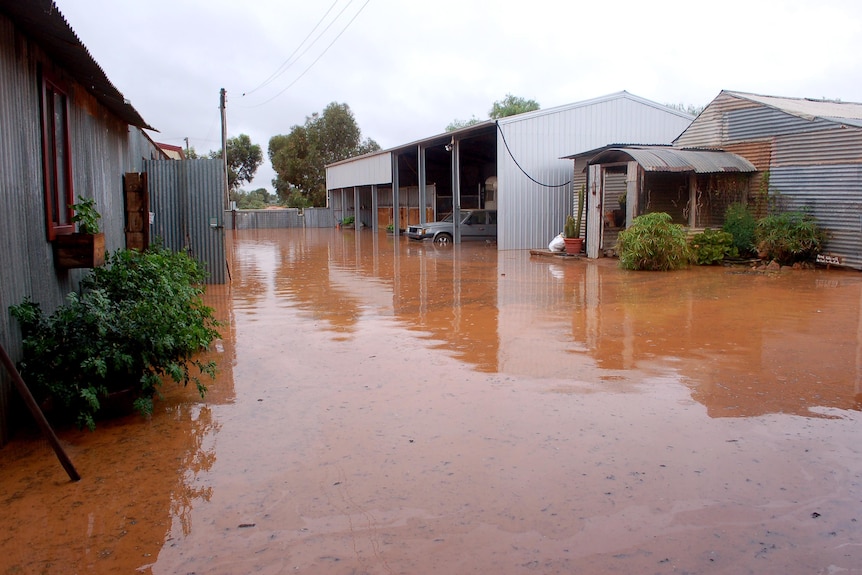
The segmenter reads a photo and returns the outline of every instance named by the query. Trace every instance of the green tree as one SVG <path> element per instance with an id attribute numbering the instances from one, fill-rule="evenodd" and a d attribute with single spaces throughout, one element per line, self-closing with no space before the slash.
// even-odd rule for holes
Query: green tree
<path id="1" fill-rule="evenodd" d="M 453 120 L 450 124 L 446 126 L 445 130 L 449 132 L 474 125 L 482 121 L 474 115 L 468 120 L 463 120 L 457 119 Z"/>
<path id="2" fill-rule="evenodd" d="M 693 116 L 698 116 L 705 108 L 705 106 L 698 106 L 691 104 L 677 103 L 679 104 L 664 104 L 669 108 L 687 113 Z"/>
<path id="3" fill-rule="evenodd" d="M 538 102 L 515 96 L 511 94 L 507 94 L 502 100 L 495 101 L 488 113 L 490 119 L 497 119 L 522 113 L 541 109 Z M 468 120 L 464 120 L 456 119 L 446 126 L 446 131 L 449 132 L 474 125 L 482 121 L 474 115 Z"/>
<path id="4" fill-rule="evenodd" d="M 489 116 L 492 120 L 541 109 L 539 103 L 533 100 L 517 97 L 511 94 L 507 94 L 502 100 L 495 101 L 489 111 Z"/>
<path id="5" fill-rule="evenodd" d="M 273 186 L 283 202 L 291 201 L 296 204 L 296 198 L 290 199 L 297 190 L 314 206 L 325 206 L 325 165 L 381 149 L 373 139 L 362 139 L 360 129 L 348 105 L 331 102 L 321 114 L 315 113 L 308 117 L 302 126 L 293 126 L 289 134 L 273 136 L 269 141 L 268 156 L 277 175 L 273 182 Z"/>
<path id="6" fill-rule="evenodd" d="M 241 134 L 235 138 L 231 138 L 226 141 L 228 170 L 228 182 L 230 190 L 236 190 L 245 182 L 251 182 L 257 170 L 263 161 L 262 150 L 260 146 L 252 143 L 249 136 L 245 134 Z M 219 160 L 222 156 L 221 150 L 210 152 L 209 157 Z"/>
<path id="7" fill-rule="evenodd" d="M 263 209 L 276 203 L 277 196 L 268 192 L 265 188 L 259 188 L 253 191 L 235 190 L 230 191 L 230 200 L 235 201 L 238 209 Z"/>

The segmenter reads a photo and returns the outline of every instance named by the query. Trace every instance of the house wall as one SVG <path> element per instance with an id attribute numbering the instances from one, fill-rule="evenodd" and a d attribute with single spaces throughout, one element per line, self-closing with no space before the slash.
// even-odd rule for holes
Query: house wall
<path id="1" fill-rule="evenodd" d="M 843 265 L 862 270 L 862 128 L 822 118 L 803 118 L 723 91 L 675 142 L 678 147 L 717 147 L 742 155 L 759 169 L 757 179 L 751 183 L 749 204 L 761 205 L 756 195 L 765 190 L 779 194 L 781 204 L 788 209 L 804 209 L 810 212 L 830 234 L 824 252 L 839 257 Z"/>
<path id="2" fill-rule="evenodd" d="M 49 313 L 63 302 L 67 293 L 76 289 L 86 270 L 58 270 L 54 268 L 52 248 L 46 237 L 43 189 L 40 116 L 39 107 L 40 88 L 37 73 L 39 63 L 62 77 L 64 72 L 54 65 L 35 44 L 17 30 L 9 19 L 0 14 L 0 207 L 3 223 L 0 227 L 0 267 L 2 274 L 0 285 L 0 342 L 15 362 L 21 358 L 20 329 L 7 309 L 29 295 Z M 141 170 L 143 157 L 160 157 L 160 152 L 144 133 L 118 120 L 99 104 L 83 87 L 66 77 L 70 84 L 70 136 L 72 143 L 72 166 L 74 194 L 95 198 L 106 240 L 106 249 L 112 251 L 124 245 L 124 223 L 122 177 L 125 172 Z M 0 369 L 0 445 L 8 439 L 8 412 L 11 399 L 9 375 Z"/>
<path id="3" fill-rule="evenodd" d="M 691 124 L 691 116 L 623 92 L 576 104 L 500 119 L 498 135 L 498 249 L 526 249 L 543 248 L 562 229 L 566 216 L 573 212 L 572 160 L 559 159 L 615 143 L 668 144 Z M 567 183 L 562 187 L 548 187 L 540 184 L 558 185 Z"/>

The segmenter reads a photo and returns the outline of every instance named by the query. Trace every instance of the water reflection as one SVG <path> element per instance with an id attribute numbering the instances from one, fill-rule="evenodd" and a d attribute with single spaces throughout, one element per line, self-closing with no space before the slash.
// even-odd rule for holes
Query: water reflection
<path id="1" fill-rule="evenodd" d="M 492 246 L 472 244 L 443 248 L 369 232 L 321 230 L 239 232 L 234 266 L 241 271 L 251 258 L 274 258 L 275 292 L 285 305 L 295 306 L 343 340 L 362 336 L 358 329 L 364 318 L 389 317 L 480 372 L 554 379 L 557 390 L 584 381 L 626 382 L 633 368 L 675 372 L 691 388 L 693 397 L 708 407 L 711 416 L 746 416 L 775 412 L 810 414 L 813 407 L 860 408 L 860 278 L 856 272 L 818 270 L 769 275 L 749 273 L 744 269 L 700 268 L 661 274 L 623 272 L 612 260 L 576 261 L 531 257 L 525 252 L 499 252 Z M 240 286 L 252 286 L 242 297 L 256 297 L 264 288 L 240 273 Z M 255 255 L 265 247 L 267 256 Z"/>

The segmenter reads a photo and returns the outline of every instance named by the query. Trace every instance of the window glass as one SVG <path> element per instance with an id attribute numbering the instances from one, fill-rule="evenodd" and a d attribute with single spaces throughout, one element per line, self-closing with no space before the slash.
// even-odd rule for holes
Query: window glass
<path id="1" fill-rule="evenodd" d="M 74 227 L 70 205 L 74 202 L 74 193 L 72 187 L 72 174 L 71 169 L 69 123 L 69 99 L 65 91 L 55 82 L 43 76 L 41 89 L 42 103 L 43 175 L 47 233 L 49 240 L 53 240 L 58 234 L 66 234 L 74 231 Z"/>

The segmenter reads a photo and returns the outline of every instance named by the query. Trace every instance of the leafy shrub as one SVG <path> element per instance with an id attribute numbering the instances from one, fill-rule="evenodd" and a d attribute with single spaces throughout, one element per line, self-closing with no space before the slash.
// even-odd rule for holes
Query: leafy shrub
<path id="1" fill-rule="evenodd" d="M 664 271 L 682 268 L 689 264 L 691 257 L 686 238 L 686 233 L 683 227 L 673 223 L 670 215 L 662 211 L 639 216 L 633 219 L 631 226 L 619 233 L 618 244 L 620 264 L 623 269 Z"/>
<path id="2" fill-rule="evenodd" d="M 738 257 L 739 253 L 734 243 L 734 237 L 729 233 L 724 231 L 714 230 L 707 228 L 702 232 L 695 235 L 690 242 L 690 247 L 693 258 L 698 265 L 711 265 L 719 262 L 723 260 L 727 257 Z"/>
<path id="3" fill-rule="evenodd" d="M 109 256 L 107 267 L 94 269 L 82 282 L 82 293 L 69 294 L 67 302 L 47 317 L 38 304 L 29 299 L 9 308 L 22 327 L 24 355 L 20 370 L 39 400 L 50 402 L 61 418 L 93 429 L 104 399 L 112 392 L 132 388 L 135 408 L 143 414 L 152 413 L 154 397 L 165 376 L 185 385 L 193 381 L 202 397 L 207 389 L 191 368 L 196 366 L 200 374 L 215 375 L 215 362 L 205 363 L 193 357 L 219 336 L 212 309 L 202 304 L 204 272 L 200 265 L 186 254 L 156 247 L 147 252 L 120 250 Z"/>
<path id="4" fill-rule="evenodd" d="M 724 224 L 722 228 L 724 232 L 731 234 L 733 238 L 733 245 L 737 250 L 739 255 L 747 255 L 752 254 L 755 250 L 755 237 L 756 219 L 745 203 L 737 202 L 729 205 L 726 210 Z"/>
<path id="5" fill-rule="evenodd" d="M 355 216 L 346 216 L 342 221 L 342 225 L 346 225 L 345 226 L 354 224 L 355 220 Z"/>
<path id="6" fill-rule="evenodd" d="M 813 216 L 803 212 L 793 211 L 768 216 L 758 221 L 755 231 L 758 252 L 760 256 L 769 259 L 775 260 L 782 264 L 790 264 L 811 259 L 819 253 L 826 238 L 826 234 L 819 226 Z"/>

